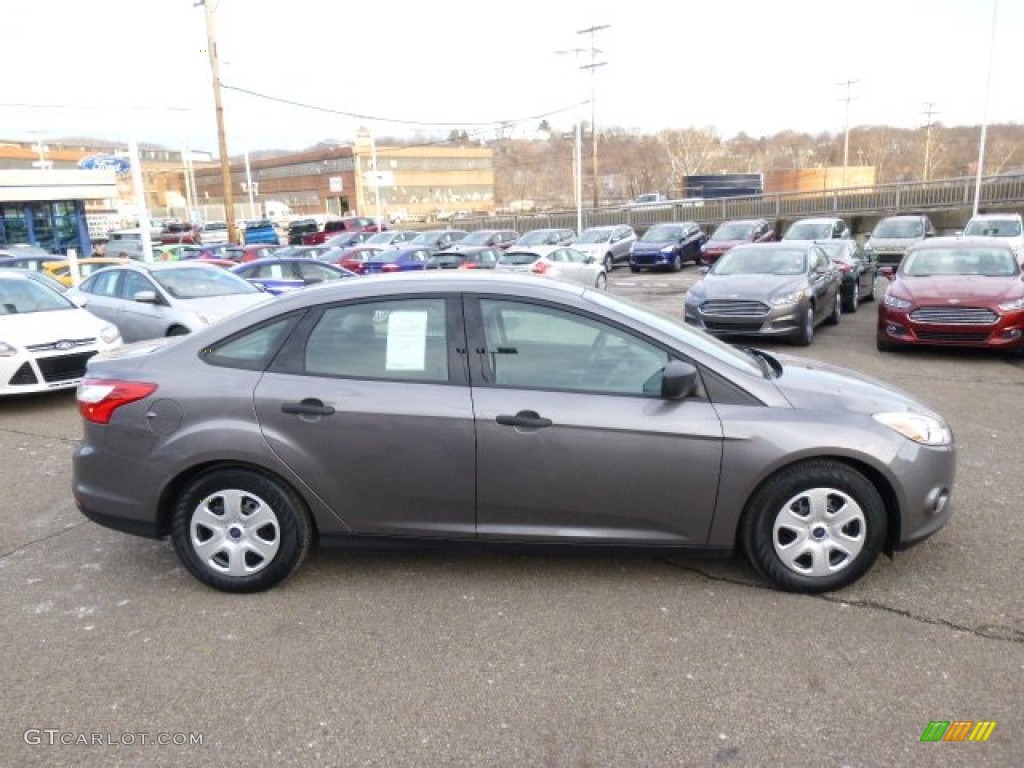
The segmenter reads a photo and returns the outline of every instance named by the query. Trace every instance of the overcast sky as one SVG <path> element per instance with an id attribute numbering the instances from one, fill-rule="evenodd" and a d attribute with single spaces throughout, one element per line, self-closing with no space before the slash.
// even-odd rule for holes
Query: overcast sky
<path id="1" fill-rule="evenodd" d="M 743 131 L 756 137 L 785 130 L 842 132 L 849 80 L 850 125 L 883 124 L 912 128 L 926 123 L 926 102 L 933 102 L 934 120 L 947 125 L 981 124 L 992 27 L 993 0 L 863 0 L 841 4 L 832 0 L 736 0 L 566 3 L 541 1 L 394 0 L 387 3 L 353 3 L 340 0 L 210 0 L 216 10 L 224 84 L 329 110 L 362 114 L 362 119 L 294 107 L 227 89 L 224 93 L 229 149 L 302 148 L 324 139 L 349 140 L 360 124 L 381 135 L 444 136 L 454 127 L 482 137 L 506 120 L 533 129 L 545 114 L 556 129 L 572 123 L 572 105 L 590 98 L 591 78 L 575 67 L 590 62 L 591 37 L 576 32 L 590 26 L 609 25 L 595 35 L 595 98 L 597 125 L 650 132 L 668 128 L 713 126 L 724 139 Z M 140 139 L 217 152 L 204 11 L 189 0 L 7 0 L 1 56 L 6 76 L 0 103 L 0 138 L 91 136 L 127 141 L 133 119 Z M 989 121 L 1024 123 L 1024 0 L 998 0 Z M 580 58 L 556 50 L 589 49 Z"/>

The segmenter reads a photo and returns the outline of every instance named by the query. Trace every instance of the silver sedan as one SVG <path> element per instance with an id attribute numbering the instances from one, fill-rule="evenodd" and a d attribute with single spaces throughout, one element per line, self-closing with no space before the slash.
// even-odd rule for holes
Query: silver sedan
<path id="1" fill-rule="evenodd" d="M 589 288 L 489 271 L 412 273 L 381 279 L 347 280 L 292 293 L 182 339 L 132 346 L 93 358 L 77 395 L 85 429 L 73 461 L 73 496 L 84 514 L 105 526 L 148 537 L 170 537 L 184 566 L 198 579 L 220 590 L 243 592 L 269 588 L 293 574 L 314 542 L 351 545 L 425 542 L 476 547 L 489 543 L 644 547 L 659 552 L 703 550 L 727 555 L 739 546 L 759 573 L 783 590 L 817 592 L 842 588 L 866 573 L 880 552 L 903 549 L 937 532 L 949 519 L 957 449 L 943 417 L 912 397 L 855 373 L 806 360 L 736 349 L 684 325 Z"/>

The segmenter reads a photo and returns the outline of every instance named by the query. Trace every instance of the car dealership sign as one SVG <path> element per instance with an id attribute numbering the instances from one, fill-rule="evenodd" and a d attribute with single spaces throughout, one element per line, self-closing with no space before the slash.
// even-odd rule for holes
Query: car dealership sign
<path id="1" fill-rule="evenodd" d="M 126 175 L 130 172 L 131 166 L 129 158 L 108 154 L 98 154 L 85 157 L 79 161 L 78 167 L 89 170 L 113 170 L 117 175 L 122 176 Z"/>

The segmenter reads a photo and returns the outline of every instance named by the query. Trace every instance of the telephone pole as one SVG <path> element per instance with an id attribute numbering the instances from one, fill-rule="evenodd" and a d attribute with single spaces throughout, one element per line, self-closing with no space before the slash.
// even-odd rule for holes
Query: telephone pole
<path id="1" fill-rule="evenodd" d="M 596 126 L 596 114 L 595 97 L 596 87 L 595 74 L 597 67 L 604 66 L 608 62 L 597 62 L 597 55 L 603 52 L 595 47 L 595 34 L 599 31 L 610 28 L 610 25 L 596 25 L 585 29 L 577 30 L 578 35 L 590 34 L 590 45 L 589 50 L 591 60 L 590 64 L 582 65 L 579 69 L 589 69 L 591 77 L 591 92 L 590 96 L 591 110 L 592 162 L 593 208 L 597 208 L 599 204 L 598 159 L 598 136 Z"/>
<path id="2" fill-rule="evenodd" d="M 924 165 L 922 177 L 922 181 L 928 181 L 930 174 L 930 155 L 931 133 L 933 125 L 932 118 L 937 112 L 934 110 L 935 102 L 925 102 L 926 109 L 923 114 L 927 117 L 924 153 Z"/>
<path id="3" fill-rule="evenodd" d="M 207 0 L 195 0 L 193 7 L 204 6 L 208 40 L 208 52 L 211 68 L 216 116 L 226 222 L 229 239 L 235 235 L 235 222 L 233 193 L 224 119 L 224 113 L 221 94 L 221 83 L 219 71 L 219 61 L 216 38 L 216 22 L 213 9 Z"/>

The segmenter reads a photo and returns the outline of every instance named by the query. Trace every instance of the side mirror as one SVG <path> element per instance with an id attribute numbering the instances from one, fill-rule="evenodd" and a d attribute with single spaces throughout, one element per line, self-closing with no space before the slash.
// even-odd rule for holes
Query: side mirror
<path id="1" fill-rule="evenodd" d="M 158 298 L 156 292 L 152 290 L 137 291 L 133 296 L 133 301 L 143 303 L 158 304 Z"/>
<path id="2" fill-rule="evenodd" d="M 661 395 L 662 399 L 683 399 L 690 396 L 696 391 L 698 378 L 697 369 L 689 363 L 681 361 L 671 361 L 665 368 L 662 376 Z"/>

